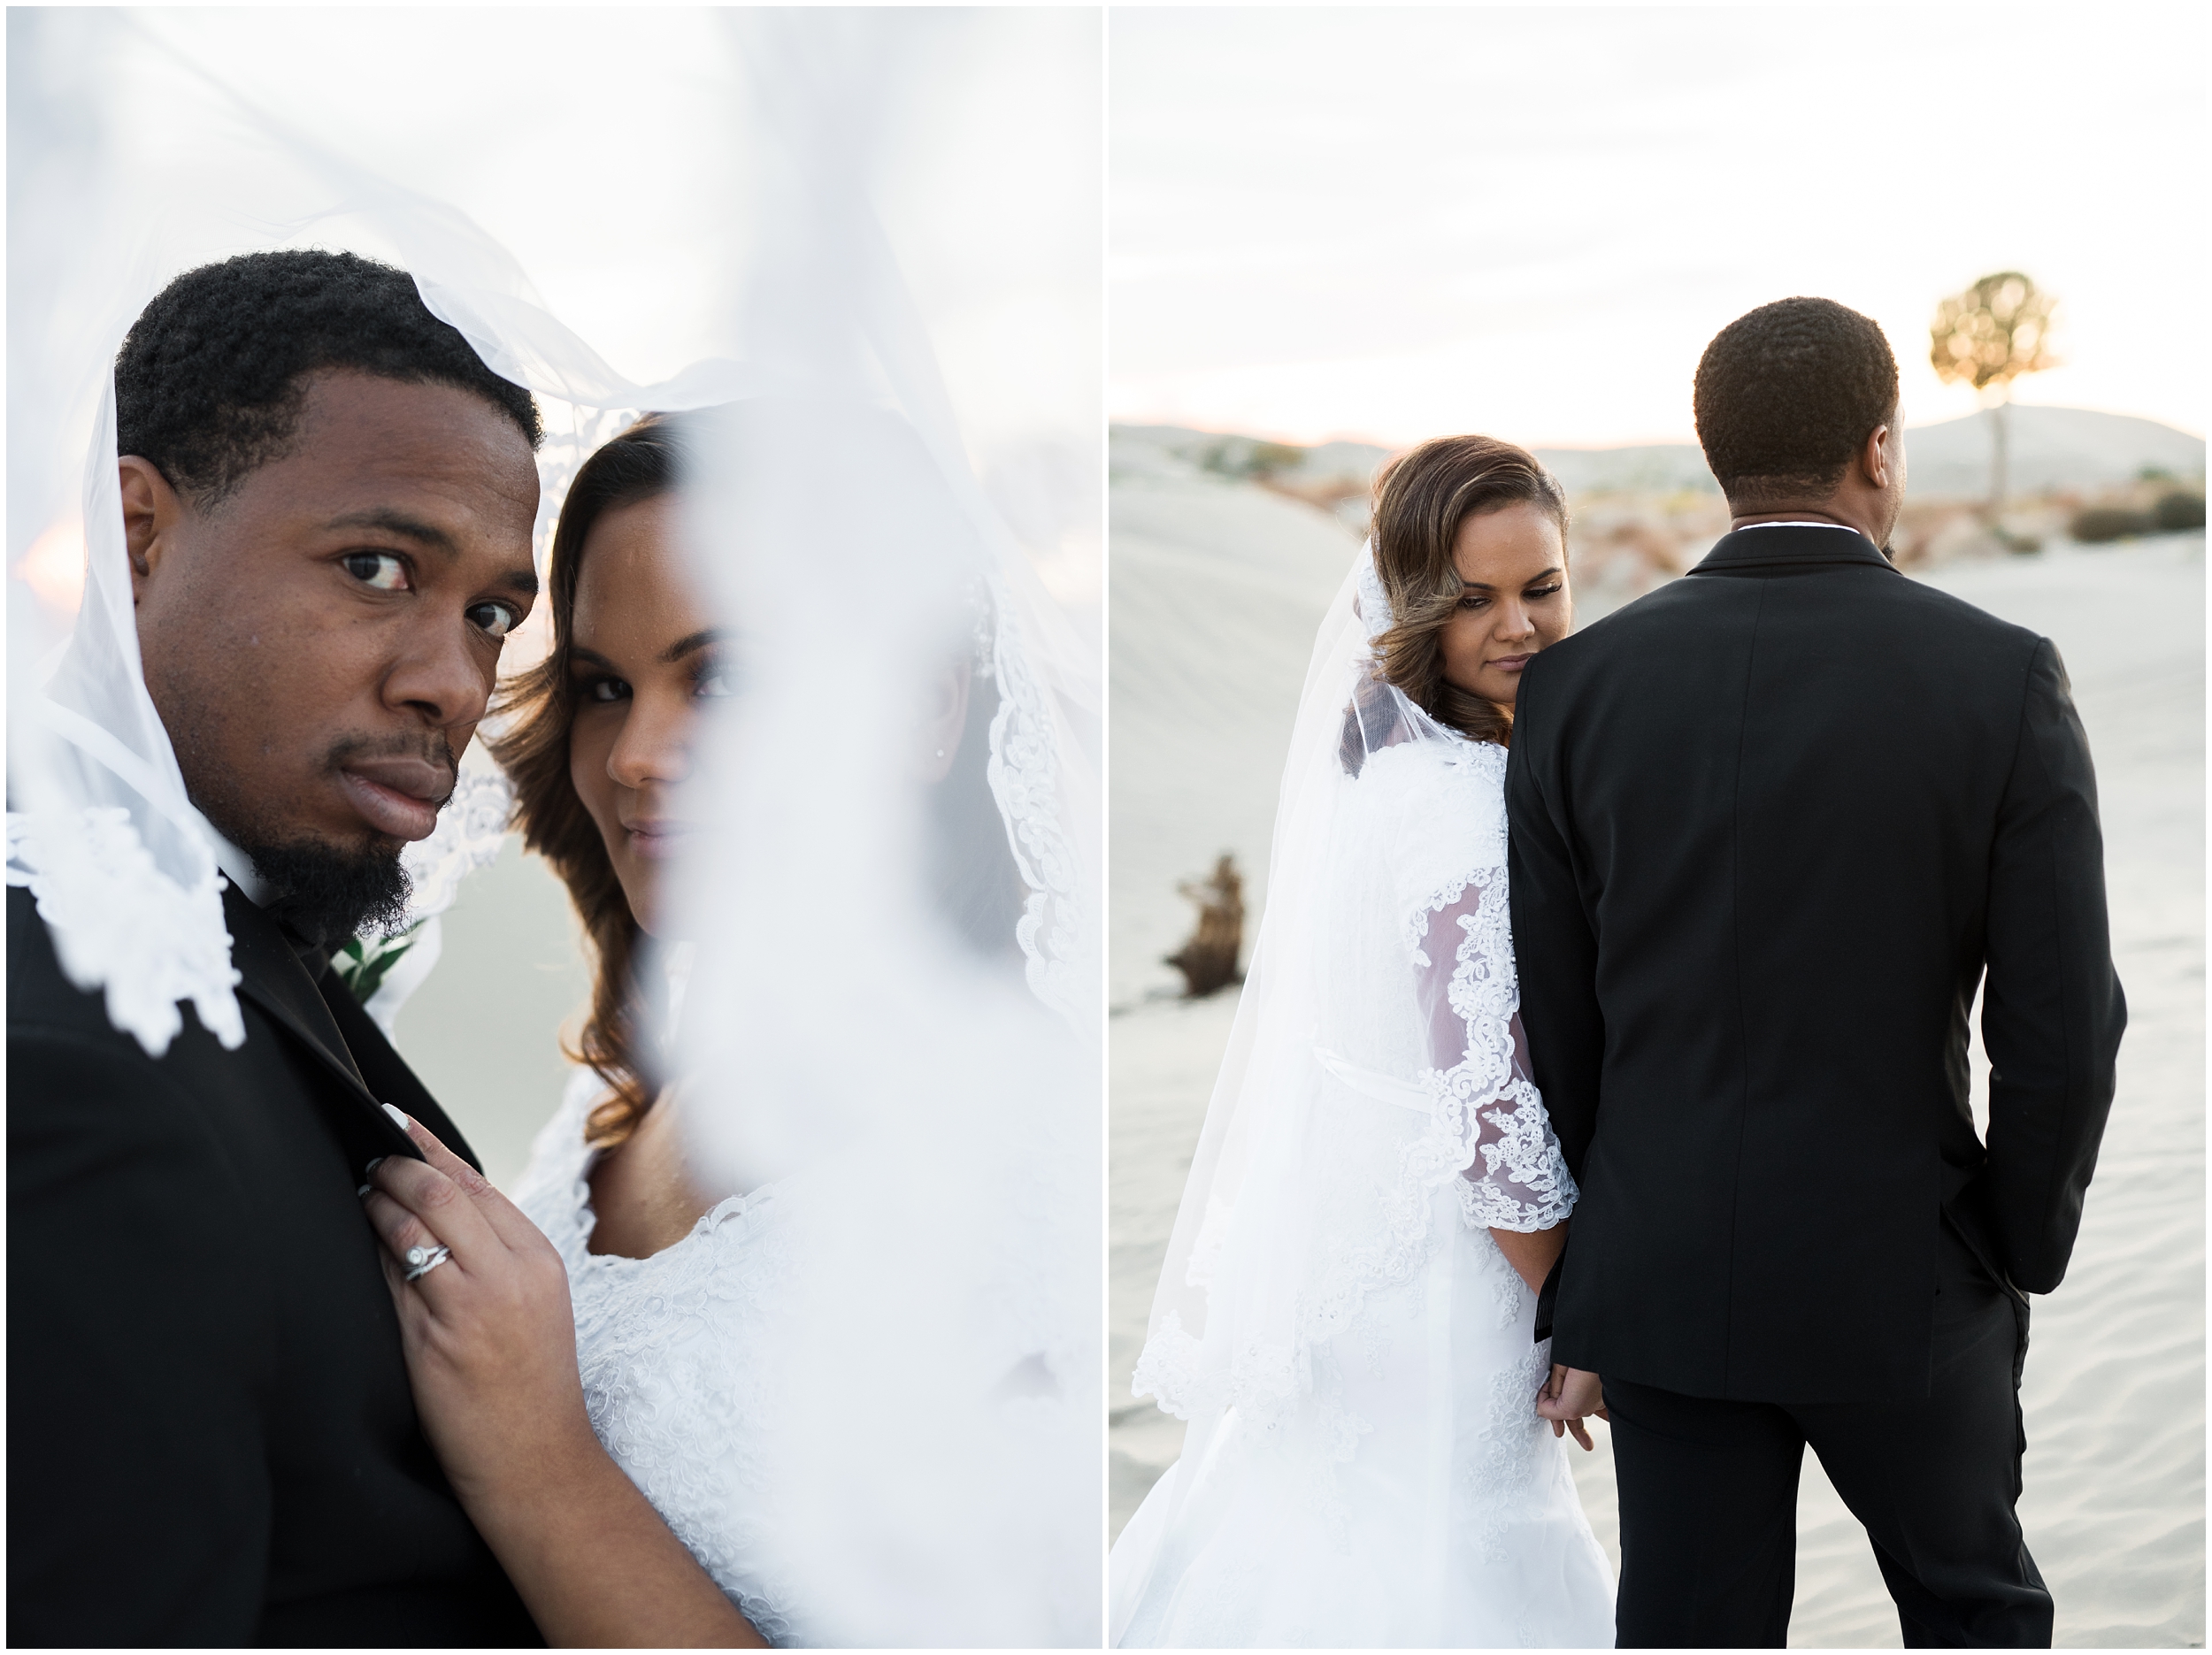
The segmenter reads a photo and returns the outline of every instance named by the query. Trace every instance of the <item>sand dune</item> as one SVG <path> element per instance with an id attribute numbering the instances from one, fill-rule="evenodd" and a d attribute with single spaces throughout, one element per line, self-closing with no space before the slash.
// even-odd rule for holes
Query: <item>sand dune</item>
<path id="1" fill-rule="evenodd" d="M 2200 533 L 2094 551 L 2062 545 L 2035 557 L 1950 565 L 1932 582 L 2059 640 L 2100 766 L 2116 951 L 2132 1011 L 2116 1104 L 2070 1280 L 2036 1306 L 2024 1395 L 2030 1444 L 2022 1512 L 2031 1544 L 2058 1601 L 2058 1642 L 2070 1646 L 2200 1645 L 2204 1632 L 2203 915 L 2204 540 Z M 1179 1446 L 1180 1425 L 1127 1393 L 1156 1271 L 1234 1005 L 1232 995 L 1194 1006 L 1156 999 L 1175 979 L 1158 962 L 1188 927 L 1173 885 L 1227 847 L 1262 881 L 1274 791 L 1313 627 L 1356 546 L 1348 529 L 1256 487 L 1148 464 L 1125 448 L 1112 491 L 1113 808 L 1110 1284 L 1112 1509 L 1115 1532 Z M 1898 1627 L 1861 1530 L 1809 1459 L 1801 1503 L 1799 1585 L 1793 1644 L 1893 1647 Z M 1572 1455 L 1587 1509 L 1609 1545 L 1616 1528 L 1603 1431 L 1596 1455 Z"/>
<path id="2" fill-rule="evenodd" d="M 1177 877 L 1202 872 L 1223 850 L 1233 851 L 1252 878 L 1246 899 L 1254 912 L 1263 896 L 1265 847 L 1293 714 L 1320 616 L 1341 580 L 1356 542 L 1349 531 L 1309 508 L 1226 479 L 1146 476 L 1115 484 L 1109 580 L 1112 636 L 1110 650 L 1110 1001 L 1118 1005 L 1180 982 L 1160 961 L 1188 929 L 1191 909 L 1173 891 Z M 1192 786 L 1195 776 L 1212 776 L 1217 785 Z"/>

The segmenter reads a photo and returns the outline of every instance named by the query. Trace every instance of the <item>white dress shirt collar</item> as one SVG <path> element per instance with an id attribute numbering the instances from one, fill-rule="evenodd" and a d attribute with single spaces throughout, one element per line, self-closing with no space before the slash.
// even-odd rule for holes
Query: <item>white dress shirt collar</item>
<path id="1" fill-rule="evenodd" d="M 252 861 L 245 853 L 211 826 L 208 831 L 212 839 L 216 861 L 223 872 L 248 900 L 258 907 L 265 907 L 275 893 L 268 881 L 259 875 Z"/>

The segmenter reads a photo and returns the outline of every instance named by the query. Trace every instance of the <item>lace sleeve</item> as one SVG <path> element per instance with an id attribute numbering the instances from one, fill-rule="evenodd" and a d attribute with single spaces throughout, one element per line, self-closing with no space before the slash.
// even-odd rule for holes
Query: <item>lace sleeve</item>
<path id="1" fill-rule="evenodd" d="M 1422 1084 L 1439 1102 L 1449 1129 L 1468 1153 L 1460 1186 L 1463 1213 L 1471 1225 L 1526 1233 L 1552 1228 L 1568 1218 L 1578 1196 L 1531 1074 L 1518 1011 L 1517 984 L 1511 947 L 1505 870 L 1493 867 L 1440 893 L 1412 921 L 1417 991 L 1432 1067 L 1422 1071 Z"/>

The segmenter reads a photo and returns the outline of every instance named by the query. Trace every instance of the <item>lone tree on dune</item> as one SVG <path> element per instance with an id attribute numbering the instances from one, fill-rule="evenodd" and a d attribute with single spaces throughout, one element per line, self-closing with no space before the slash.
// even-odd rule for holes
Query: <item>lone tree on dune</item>
<path id="1" fill-rule="evenodd" d="M 2039 290 L 2031 278 L 2015 271 L 1984 276 L 1970 287 L 1941 302 L 1932 326 L 1931 364 L 1946 383 L 1971 383 L 1990 413 L 1993 436 L 1992 479 L 1988 510 L 1993 521 L 2008 494 L 2008 407 L 2013 382 L 2022 376 L 2058 365 L 2047 347 L 2056 298 Z"/>

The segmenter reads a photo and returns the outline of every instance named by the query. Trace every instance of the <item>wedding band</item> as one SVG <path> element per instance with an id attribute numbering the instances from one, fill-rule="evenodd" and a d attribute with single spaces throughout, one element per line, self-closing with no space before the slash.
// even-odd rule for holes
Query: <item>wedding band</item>
<path id="1" fill-rule="evenodd" d="M 450 1248 L 441 1245 L 434 1246 L 419 1245 L 409 1248 L 403 1257 L 410 1267 L 403 1280 L 413 1282 L 444 1262 L 451 1256 Z"/>

